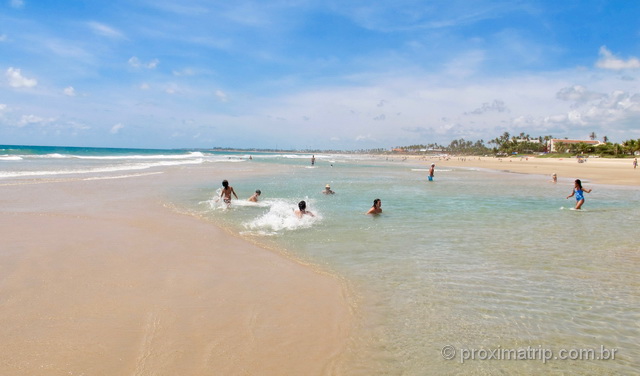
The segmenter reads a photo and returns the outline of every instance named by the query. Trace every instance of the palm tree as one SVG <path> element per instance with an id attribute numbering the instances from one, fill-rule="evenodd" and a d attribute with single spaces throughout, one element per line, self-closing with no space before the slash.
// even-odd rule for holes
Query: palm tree
<path id="1" fill-rule="evenodd" d="M 608 137 L 605 135 L 603 138 L 603 142 L 606 143 L 609 141 Z"/>
<path id="2" fill-rule="evenodd" d="M 596 133 L 595 132 L 591 132 L 591 134 L 589 136 L 591 140 L 595 140 L 597 137 Z"/>

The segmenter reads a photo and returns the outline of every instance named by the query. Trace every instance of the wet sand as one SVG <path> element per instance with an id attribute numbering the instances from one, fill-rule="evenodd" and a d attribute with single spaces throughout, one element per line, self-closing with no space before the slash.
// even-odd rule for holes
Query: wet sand
<path id="1" fill-rule="evenodd" d="M 177 212 L 164 204 L 162 188 L 180 185 L 182 180 L 204 172 L 189 168 L 166 173 L 109 180 L 38 182 L 16 185 L 0 184 L 0 225 L 2 236 L 0 257 L 0 374 L 7 375 L 315 375 L 335 373 L 347 344 L 353 320 L 346 290 L 339 279 L 244 241 L 201 219 Z"/>

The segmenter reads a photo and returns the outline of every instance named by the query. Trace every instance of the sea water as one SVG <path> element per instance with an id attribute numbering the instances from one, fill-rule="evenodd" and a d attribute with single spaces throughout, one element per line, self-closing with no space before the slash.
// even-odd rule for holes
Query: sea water
<path id="1" fill-rule="evenodd" d="M 219 200 L 220 181 L 190 186 L 188 181 L 166 196 L 172 204 L 217 223 L 249 239 L 341 278 L 348 286 L 357 323 L 348 352 L 336 367 L 336 373 L 362 375 L 489 374 L 634 374 L 640 367 L 640 293 L 638 232 L 640 196 L 637 188 L 583 183 L 594 191 L 587 195 L 583 211 L 571 210 L 576 200 L 565 198 L 572 190 L 571 179 L 549 184 L 546 177 L 437 166 L 435 182 L 427 182 L 427 162 L 413 163 L 351 155 L 316 155 L 316 165 L 310 166 L 310 155 L 269 153 L 227 153 L 210 151 L 103 149 L 0 147 L 0 184 L 24 180 L 128 178 L 165 171 L 171 168 L 191 168 L 196 175 L 199 167 L 216 165 L 222 173 L 236 169 L 256 172 L 249 177 L 229 181 L 240 197 L 228 207 Z M 295 217 L 293 211 L 302 199 L 314 216 Z M 376 197 L 382 199 L 382 215 L 365 215 Z M 263 191 L 258 204 L 245 201 L 257 188 Z M 334 196 L 320 193 L 330 183 Z"/>
<path id="2" fill-rule="evenodd" d="M 572 191 L 572 180 L 549 183 L 547 177 L 447 167 L 436 169 L 436 181 L 428 182 L 426 166 L 397 161 L 376 161 L 350 156 L 320 156 L 313 168 L 307 158 L 281 160 L 287 167 L 286 172 L 231 182 L 237 191 L 243 191 L 242 201 L 233 201 L 230 208 L 216 200 L 220 190 L 199 201 L 199 210 L 245 237 L 276 248 L 306 263 L 320 266 L 346 279 L 356 298 L 353 306 L 359 321 L 349 355 L 341 371 L 347 374 L 548 374 L 579 373 L 583 374 L 634 373 L 640 366 L 640 324 L 640 257 L 637 236 L 640 223 L 640 192 L 635 188 L 585 184 L 594 191 L 587 195 L 583 211 L 572 211 L 576 199 L 565 199 Z M 315 217 L 296 218 L 292 213 L 302 199 Z M 382 200 L 383 213 L 378 216 L 365 215 L 376 197 Z M 243 200 L 256 189 L 263 191 L 259 203 L 248 203 Z M 335 195 L 321 194 L 326 184 L 330 184 Z"/>

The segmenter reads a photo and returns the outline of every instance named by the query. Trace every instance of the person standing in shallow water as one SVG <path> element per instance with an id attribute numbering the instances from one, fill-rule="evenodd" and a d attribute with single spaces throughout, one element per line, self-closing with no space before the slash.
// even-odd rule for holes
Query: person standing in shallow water
<path id="1" fill-rule="evenodd" d="M 227 205 L 227 207 L 229 207 L 231 203 L 231 198 L 232 200 L 231 194 L 233 194 L 237 200 L 239 198 L 238 197 L 233 188 L 233 187 L 229 186 L 229 184 L 227 180 L 223 180 L 222 184 L 223 188 L 220 196 Z"/>
<path id="2" fill-rule="evenodd" d="M 433 181 L 434 177 L 435 169 L 435 165 L 436 164 L 432 163 L 429 170 L 429 174 L 428 179 L 429 181 Z"/>
<path id="3" fill-rule="evenodd" d="M 583 189 L 580 179 L 576 179 L 574 184 L 574 188 L 571 194 L 572 195 L 567 196 L 567 199 L 574 196 L 575 194 L 576 200 L 576 204 L 575 208 L 576 210 L 580 210 L 585 201 L 584 196 L 584 192 L 589 193 L 593 190 L 589 189 Z"/>
<path id="4" fill-rule="evenodd" d="M 314 166 L 315 162 L 315 155 L 312 155 L 311 162 L 311 166 Z"/>
<path id="5" fill-rule="evenodd" d="M 382 213 L 381 204 L 381 200 L 378 198 L 376 198 L 373 202 L 373 206 L 365 213 L 368 214 L 372 214 L 376 215 Z"/>

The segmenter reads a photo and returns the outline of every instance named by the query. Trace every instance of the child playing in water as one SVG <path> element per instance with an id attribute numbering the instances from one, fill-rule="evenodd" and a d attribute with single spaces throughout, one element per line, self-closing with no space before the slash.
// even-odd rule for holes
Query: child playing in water
<path id="1" fill-rule="evenodd" d="M 589 193 L 593 190 L 589 189 L 583 189 L 580 179 L 576 179 L 574 184 L 574 188 L 571 194 L 572 195 L 567 196 L 567 199 L 574 196 L 575 194 L 576 200 L 576 204 L 575 208 L 576 210 L 580 210 L 582 205 L 583 205 L 585 200 L 584 197 L 584 192 Z"/>
<path id="2" fill-rule="evenodd" d="M 254 194 L 248 199 L 248 201 L 253 202 L 258 202 L 258 198 L 261 194 L 261 192 L 258 188 L 258 190 L 256 190 Z"/>
<path id="3" fill-rule="evenodd" d="M 229 207 L 231 203 L 231 194 L 233 194 L 237 200 L 239 198 L 238 197 L 233 188 L 233 187 L 229 186 L 229 184 L 227 180 L 223 180 L 222 184 L 223 188 L 220 196 L 227 205 L 227 207 Z"/>
<path id="4" fill-rule="evenodd" d="M 302 218 L 303 215 L 310 215 L 311 217 L 315 217 L 315 215 L 311 212 L 306 210 L 306 203 L 304 200 L 299 202 L 298 207 L 299 209 L 294 211 L 295 215 L 299 218 Z"/>

